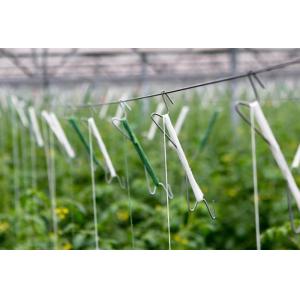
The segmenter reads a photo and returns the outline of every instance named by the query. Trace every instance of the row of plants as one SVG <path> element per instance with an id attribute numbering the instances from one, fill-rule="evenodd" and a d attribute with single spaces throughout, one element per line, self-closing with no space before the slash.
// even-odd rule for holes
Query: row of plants
<path id="1" fill-rule="evenodd" d="M 214 206 L 217 219 L 213 221 L 209 216 L 205 205 L 200 204 L 195 212 L 189 212 L 187 206 L 185 177 L 176 152 L 168 146 L 168 174 L 174 197 L 170 202 L 170 213 L 172 249 L 256 249 L 255 232 L 250 131 L 243 121 L 233 122 L 231 99 L 229 91 L 217 91 L 212 98 L 194 93 L 184 98 L 178 97 L 170 109 L 170 116 L 174 123 L 183 104 L 189 105 L 190 110 L 179 137 L 194 174 L 210 205 Z M 87 117 L 93 116 L 105 143 L 120 178 L 130 184 L 123 189 L 116 180 L 108 185 L 103 168 L 97 166 L 95 171 L 99 245 L 101 249 L 168 249 L 168 236 L 165 191 L 159 188 L 154 196 L 149 194 L 143 166 L 133 147 L 112 125 L 109 118 L 115 114 L 116 106 L 110 106 L 106 119 L 99 119 L 99 109 L 76 110 L 51 105 L 52 94 L 45 99 L 44 109 L 54 109 L 76 153 L 76 159 L 70 160 L 55 139 L 51 150 L 55 163 L 56 208 L 55 212 L 58 222 L 57 249 L 95 249 L 94 224 L 90 164 L 88 152 L 67 120 L 72 115 L 76 120 L 88 141 Z M 2 105 L 0 120 L 1 131 L 0 142 L 0 249 L 54 249 L 53 229 L 45 149 L 37 147 L 28 128 L 24 128 L 10 105 Z M 300 238 L 292 232 L 288 219 L 286 195 L 286 184 L 264 141 L 257 136 L 257 154 L 261 239 L 263 249 L 300 249 Z M 262 107 L 287 160 L 290 165 L 298 146 L 300 127 L 299 120 L 300 106 L 296 101 L 275 102 L 267 95 L 262 98 Z M 160 180 L 164 183 L 163 135 L 158 131 L 153 141 L 146 140 L 145 135 L 151 124 L 150 114 L 154 111 L 157 101 L 152 101 L 149 107 L 143 106 L 143 102 L 136 102 L 131 106 L 132 110 L 127 114 L 128 120 L 149 158 Z M 218 111 L 218 117 L 204 145 L 203 138 L 210 119 Z M 102 155 L 95 146 L 95 156 L 103 164 Z M 242 95 L 242 99 L 250 101 L 251 97 L 246 90 Z M 83 102 L 96 102 L 90 93 Z M 300 185 L 299 171 L 292 172 Z M 33 102 L 30 98 L 24 98 L 27 107 Z M 38 113 L 40 126 L 44 126 L 40 114 L 40 107 Z M 1 103 L 11 103 L 8 96 Z M 195 201 L 190 190 L 190 202 Z"/>

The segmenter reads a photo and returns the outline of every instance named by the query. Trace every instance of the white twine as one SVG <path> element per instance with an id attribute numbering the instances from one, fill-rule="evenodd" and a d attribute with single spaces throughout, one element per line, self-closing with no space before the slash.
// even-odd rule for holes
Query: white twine
<path id="1" fill-rule="evenodd" d="M 53 235 L 54 233 L 53 239 L 54 249 L 57 249 L 58 243 L 58 225 L 56 213 L 56 191 L 55 168 L 55 152 L 53 140 L 53 135 L 51 131 L 44 125 L 43 127 L 45 143 L 45 148 L 44 146 L 45 151 L 47 167 L 47 171 L 49 190 L 49 195 L 51 203 L 51 208 L 53 228 Z"/>
<path id="2" fill-rule="evenodd" d="M 96 250 L 99 250 L 99 242 L 98 223 L 97 212 L 96 197 L 95 182 L 95 178 L 94 171 L 95 173 L 94 166 L 93 153 L 93 149 L 92 134 L 91 127 L 90 125 L 88 126 L 89 132 L 89 137 L 90 157 L 90 170 L 91 174 L 92 192 L 93 209 L 94 219 L 94 230 L 95 246 Z"/>
<path id="3" fill-rule="evenodd" d="M 21 131 L 21 137 L 20 135 L 21 141 L 21 150 L 20 148 L 22 161 L 21 166 L 22 171 L 23 187 L 25 191 L 27 188 L 27 174 L 28 170 L 27 165 L 27 144 L 26 146 L 27 134 L 26 129 L 23 125 L 20 129 Z"/>
<path id="4" fill-rule="evenodd" d="M 169 199 L 169 192 L 167 187 L 169 186 L 168 181 L 168 175 L 167 156 L 167 152 L 166 133 L 166 116 L 168 115 L 163 115 L 163 138 L 164 156 L 164 160 L 165 178 L 166 195 L 167 213 L 167 222 L 168 234 L 168 238 L 169 250 L 171 250 L 171 242 L 170 223 L 170 218 Z"/>
<path id="5" fill-rule="evenodd" d="M 14 194 L 14 204 L 15 212 L 17 216 L 16 229 L 16 234 L 18 237 L 18 229 L 20 213 L 20 202 L 19 204 L 20 196 L 20 187 L 19 170 L 20 166 L 19 153 L 18 135 L 18 124 L 16 121 L 16 114 L 14 110 L 12 110 L 11 113 L 12 129 L 13 151 L 12 156 L 13 154 L 13 164 Z"/>
<path id="6" fill-rule="evenodd" d="M 28 113 L 29 113 L 31 128 L 33 136 L 34 135 L 36 142 L 39 147 L 43 147 L 44 144 L 40 130 L 40 129 L 36 115 L 34 107 L 29 107 L 28 109 Z"/>
<path id="7" fill-rule="evenodd" d="M 31 170 L 32 188 L 35 190 L 37 187 L 37 175 L 36 177 L 37 169 L 37 165 L 36 154 L 37 154 L 36 150 L 36 146 L 35 141 L 33 136 L 31 135 L 30 139 L 31 161 Z"/>
<path id="8" fill-rule="evenodd" d="M 258 188 L 257 171 L 256 150 L 256 135 L 255 130 L 254 113 L 252 105 L 250 105 L 250 113 L 251 133 L 251 138 L 252 158 L 253 179 L 254 193 L 254 199 L 255 219 L 256 239 L 257 250 L 261 250 L 260 231 L 259 209 L 259 201 Z"/>
<path id="9" fill-rule="evenodd" d="M 126 137 L 123 137 L 124 145 L 124 159 L 125 169 L 126 183 L 128 200 L 129 212 L 130 224 L 131 234 L 131 238 L 132 248 L 135 249 L 135 245 L 134 230 L 133 224 L 132 205 L 132 201 L 130 188 L 130 184 L 129 171 L 128 162 L 127 145 L 127 141 Z"/>

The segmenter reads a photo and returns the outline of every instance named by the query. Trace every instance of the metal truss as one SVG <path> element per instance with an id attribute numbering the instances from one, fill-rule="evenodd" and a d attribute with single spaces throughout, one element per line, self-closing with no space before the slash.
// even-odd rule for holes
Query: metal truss
<path id="1" fill-rule="evenodd" d="M 241 72 L 262 67 L 300 56 L 300 49 L 277 49 L 249 48 L 232 50 L 228 48 L 182 48 L 178 49 L 136 48 L 103 48 L 4 48 L 0 49 L 0 85 L 20 85 L 48 87 L 54 85 L 89 83 L 95 85 L 120 83 L 143 84 L 147 82 L 156 82 L 163 80 L 170 82 L 175 81 L 193 81 L 230 75 L 234 72 Z M 300 77 L 300 67 L 296 66 L 287 72 L 282 72 L 283 76 L 289 76 Z"/>

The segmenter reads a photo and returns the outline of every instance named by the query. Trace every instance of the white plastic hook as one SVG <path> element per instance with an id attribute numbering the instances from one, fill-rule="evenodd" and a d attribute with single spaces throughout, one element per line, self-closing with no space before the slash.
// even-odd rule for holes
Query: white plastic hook
<path id="1" fill-rule="evenodd" d="M 94 136 L 95 137 L 98 144 L 99 148 L 102 153 L 107 167 L 110 173 L 111 178 L 113 178 L 117 177 L 117 175 L 114 167 L 112 163 L 111 159 L 109 155 L 106 147 L 101 136 L 99 131 L 98 131 L 97 127 L 93 118 L 89 118 L 88 121 L 88 123 Z"/>
<path id="2" fill-rule="evenodd" d="M 48 112 L 44 110 L 41 112 L 41 115 L 45 120 L 48 124 L 48 125 L 55 134 L 56 134 L 55 129 L 54 131 L 53 126 L 51 118 Z"/>
<path id="3" fill-rule="evenodd" d="M 30 120 L 32 126 L 32 130 L 38 146 L 41 147 L 45 146 L 44 145 L 43 139 L 42 136 L 38 122 L 35 111 L 34 107 L 29 107 L 28 110 L 28 112 Z"/>
<path id="4" fill-rule="evenodd" d="M 201 190 L 195 179 L 187 160 L 185 154 L 179 141 L 176 133 L 168 114 L 166 114 L 162 115 L 164 123 L 172 140 L 176 146 L 176 149 L 175 149 L 177 153 L 183 168 L 184 168 L 187 177 L 192 189 L 195 196 L 196 202 L 200 202 L 204 200 L 204 195 Z"/>
<path id="5" fill-rule="evenodd" d="M 70 158 L 74 158 L 75 157 L 75 153 L 68 140 L 59 122 L 54 113 L 49 113 L 45 111 L 41 111 L 43 112 L 41 113 L 43 117 L 46 121 L 51 129 L 54 133 L 57 138 L 64 148 Z"/>
<path id="6" fill-rule="evenodd" d="M 291 169 L 298 168 L 300 165 L 300 144 L 298 147 L 295 155 L 291 166 L 293 168 Z"/>
<path id="7" fill-rule="evenodd" d="M 292 175 L 287 163 L 285 159 L 278 143 L 275 138 L 271 129 L 263 113 L 258 100 L 250 103 L 251 107 L 252 106 L 255 118 L 260 128 L 262 133 L 268 142 L 270 147 L 270 149 L 277 164 L 288 184 L 288 186 L 297 203 L 298 209 L 300 209 L 300 192 L 293 176 Z"/>
<path id="8" fill-rule="evenodd" d="M 59 121 L 56 116 L 52 111 L 50 114 L 50 116 L 52 119 L 54 125 L 57 129 L 58 132 L 61 137 L 61 141 L 65 148 L 70 158 L 74 158 L 75 156 L 75 152 L 70 144 L 64 131 Z"/>
<path id="9" fill-rule="evenodd" d="M 120 102 L 120 105 L 118 105 L 115 115 L 115 116 L 112 118 L 116 120 L 115 123 L 115 125 L 119 126 L 119 121 L 117 120 L 121 119 L 123 114 L 125 113 L 126 109 L 131 110 L 130 106 L 125 102 L 122 101 L 125 100 L 126 100 L 128 96 L 128 93 L 124 93 L 121 98 L 119 102 Z"/>
<path id="10" fill-rule="evenodd" d="M 186 118 L 189 111 L 189 107 L 187 106 L 183 106 L 180 112 L 175 124 L 174 129 L 177 135 L 179 135 L 181 129 Z M 172 144 L 173 143 L 169 142 L 169 146 L 172 146 Z"/>
<path id="11" fill-rule="evenodd" d="M 24 110 L 24 106 L 22 101 L 21 103 L 15 95 L 14 95 L 12 96 L 11 97 L 11 101 L 16 110 L 19 117 L 24 127 L 28 128 L 29 123 L 25 113 Z"/>

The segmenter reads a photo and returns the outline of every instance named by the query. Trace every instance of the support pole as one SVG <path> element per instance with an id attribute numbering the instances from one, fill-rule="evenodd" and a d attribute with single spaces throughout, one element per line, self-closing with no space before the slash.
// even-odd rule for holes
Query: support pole
<path id="1" fill-rule="evenodd" d="M 237 82 L 236 80 L 232 80 L 231 82 L 230 80 L 231 100 L 231 108 L 230 106 L 231 114 L 231 118 L 233 127 L 236 127 L 239 121 L 239 119 L 234 107 L 234 105 L 237 100 Z M 230 74 L 231 76 L 235 76 L 237 73 L 237 66 L 238 62 L 237 58 L 238 50 L 237 48 L 231 48 L 229 49 L 230 63 Z"/>

